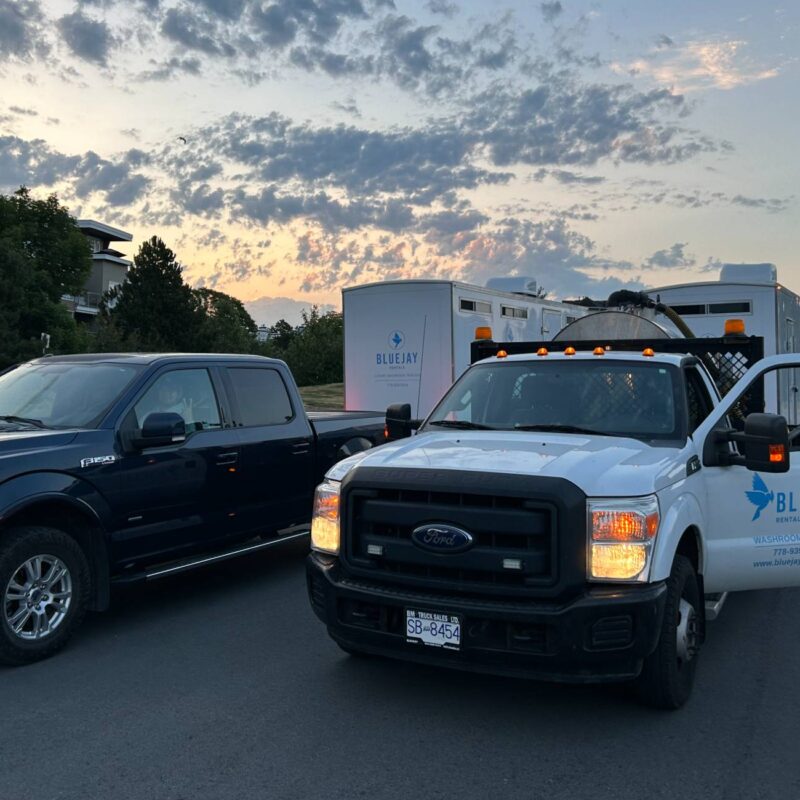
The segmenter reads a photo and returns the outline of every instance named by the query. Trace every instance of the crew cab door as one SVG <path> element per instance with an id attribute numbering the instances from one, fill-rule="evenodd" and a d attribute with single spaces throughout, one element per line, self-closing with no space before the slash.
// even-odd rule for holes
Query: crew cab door
<path id="1" fill-rule="evenodd" d="M 239 523 L 246 531 L 270 533 L 293 524 L 309 521 L 312 509 L 314 450 L 314 435 L 299 399 L 294 402 L 280 370 L 275 367 L 249 364 L 225 367 L 225 385 L 231 401 L 232 424 L 236 430 L 241 455 L 239 469 Z"/>
<path id="2" fill-rule="evenodd" d="M 214 380 L 215 368 L 194 364 L 163 369 L 146 385 L 120 420 L 118 435 L 123 445 L 123 455 L 112 471 L 99 479 L 103 484 L 99 487 L 109 500 L 115 517 L 115 529 L 112 534 L 112 557 L 117 564 L 163 560 L 185 550 L 205 548 L 212 542 L 230 535 L 235 530 L 236 467 L 239 456 L 238 439 L 234 430 L 226 426 L 219 381 Z M 126 443 L 150 413 L 178 413 L 186 424 L 186 437 L 183 442 L 159 447 L 131 447 Z"/>
<path id="3" fill-rule="evenodd" d="M 705 451 L 701 476 L 705 484 L 706 531 L 707 553 L 704 568 L 705 592 L 715 592 L 800 586 L 800 436 L 792 440 L 789 472 L 769 473 L 751 471 L 742 465 L 708 466 Z M 695 437 L 701 453 L 706 439 L 715 427 L 727 427 L 730 422 L 737 428 L 737 411 L 746 399 L 745 393 L 753 388 L 769 372 L 800 368 L 800 354 L 766 357 L 749 370 L 697 430 Z"/>

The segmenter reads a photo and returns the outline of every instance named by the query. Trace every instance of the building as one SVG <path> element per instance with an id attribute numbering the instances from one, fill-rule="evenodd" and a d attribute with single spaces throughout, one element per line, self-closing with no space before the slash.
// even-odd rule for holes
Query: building
<path id="1" fill-rule="evenodd" d="M 124 258 L 124 254 L 111 247 L 112 242 L 132 242 L 132 234 L 105 224 L 92 220 L 77 220 L 77 226 L 87 238 L 92 252 L 92 269 L 82 292 L 77 295 L 64 295 L 62 298 L 76 318 L 88 321 L 99 313 L 99 305 L 104 294 L 124 282 L 132 262 Z"/>

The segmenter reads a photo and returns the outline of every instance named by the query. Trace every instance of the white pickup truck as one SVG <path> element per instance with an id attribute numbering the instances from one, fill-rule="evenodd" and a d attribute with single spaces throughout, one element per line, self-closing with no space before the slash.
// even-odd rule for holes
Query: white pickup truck
<path id="1" fill-rule="evenodd" d="M 311 604 L 335 641 L 348 652 L 382 655 L 457 668 L 564 681 L 635 681 L 643 701 L 662 708 L 679 708 L 690 696 L 707 620 L 716 616 L 727 592 L 800 585 L 800 459 L 789 465 L 793 436 L 778 414 L 740 413 L 745 401 L 762 393 L 765 374 L 800 368 L 800 354 L 765 357 L 751 366 L 722 399 L 703 358 L 677 352 L 663 353 L 657 348 L 624 353 L 601 347 L 498 355 L 472 364 L 413 435 L 356 455 L 333 466 L 316 493 L 308 583 Z M 411 434 L 407 407 L 387 416 L 390 438 Z"/>

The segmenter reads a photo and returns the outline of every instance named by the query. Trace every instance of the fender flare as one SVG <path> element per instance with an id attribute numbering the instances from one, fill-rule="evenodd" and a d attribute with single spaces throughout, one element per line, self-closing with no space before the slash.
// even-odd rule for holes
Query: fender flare
<path id="1" fill-rule="evenodd" d="M 673 499 L 661 520 L 655 546 L 650 576 L 651 581 L 665 580 L 669 577 L 678 546 L 686 530 L 693 527 L 698 533 L 697 540 L 699 559 L 699 573 L 703 575 L 707 561 L 707 544 L 703 533 L 705 529 L 705 521 L 701 506 L 694 493 L 684 492 Z"/>
<path id="2" fill-rule="evenodd" d="M 106 534 L 112 516 L 110 507 L 100 493 L 89 483 L 66 473 L 54 472 L 34 472 L 13 478 L 0 485 L 0 528 L 13 523 L 14 518 L 39 506 L 54 502 L 67 505 L 86 520 L 87 537 L 80 542 L 87 554 L 93 579 L 93 589 L 90 607 L 95 610 L 102 610 L 108 607 L 110 600 L 110 562 Z"/>

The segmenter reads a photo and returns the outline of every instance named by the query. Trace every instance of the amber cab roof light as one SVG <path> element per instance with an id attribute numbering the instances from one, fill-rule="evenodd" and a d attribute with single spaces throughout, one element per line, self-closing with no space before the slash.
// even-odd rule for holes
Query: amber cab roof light
<path id="1" fill-rule="evenodd" d="M 568 356 L 572 356 L 576 354 L 576 349 L 572 346 L 567 346 L 564 351 L 564 355 Z"/>
<path id="2" fill-rule="evenodd" d="M 550 353 L 549 352 L 546 347 L 540 347 L 537 351 L 537 356 L 542 357 L 546 356 Z"/>
<path id="3" fill-rule="evenodd" d="M 605 350 L 603 347 L 599 346 L 595 348 L 594 347 L 593 353 L 594 355 L 599 356 L 605 355 Z"/>
<path id="4" fill-rule="evenodd" d="M 724 330 L 724 335 L 728 336 L 733 335 L 745 335 L 745 325 L 744 320 L 733 318 L 725 321 Z"/>
<path id="5" fill-rule="evenodd" d="M 507 351 L 505 350 L 499 350 L 496 355 L 497 357 L 502 359 L 507 357 L 508 355 Z"/>
<path id="6" fill-rule="evenodd" d="M 648 347 L 643 350 L 642 355 L 646 357 L 654 357 L 655 353 L 653 349 L 653 348 Z"/>

